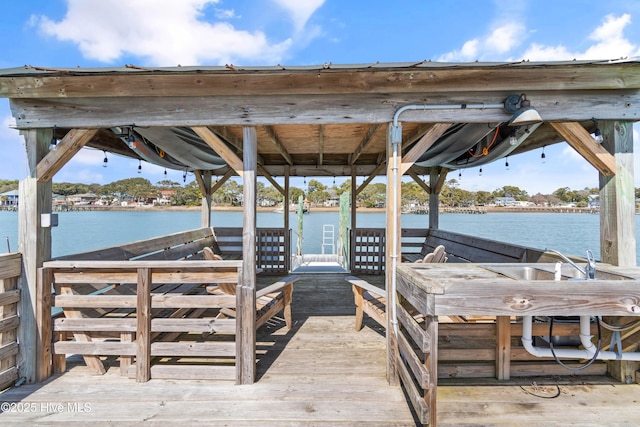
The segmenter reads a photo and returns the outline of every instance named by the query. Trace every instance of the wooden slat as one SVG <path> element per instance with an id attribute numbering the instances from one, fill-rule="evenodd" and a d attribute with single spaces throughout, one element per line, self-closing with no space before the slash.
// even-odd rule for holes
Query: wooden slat
<path id="1" fill-rule="evenodd" d="M 18 370 L 15 366 L 8 369 L 0 372 L 0 391 L 8 387 L 14 383 L 18 378 Z"/>
<path id="2" fill-rule="evenodd" d="M 123 295 L 60 295 L 53 298 L 53 306 L 64 308 L 127 308 L 134 309 L 136 302 L 136 297 Z M 203 307 L 218 308 L 226 306 L 231 306 L 235 304 L 235 297 L 226 295 L 154 295 L 152 298 L 152 308 L 192 308 Z"/>
<path id="3" fill-rule="evenodd" d="M 22 258 L 20 253 L 11 253 L 9 254 L 4 254 L 0 255 L 0 280 L 16 277 L 20 277 L 22 270 Z"/>
<path id="4" fill-rule="evenodd" d="M 398 374 L 405 389 L 405 391 L 409 398 L 412 404 L 412 407 L 421 423 L 426 424 L 429 419 L 430 409 L 420 392 L 415 385 L 406 366 L 403 361 L 399 359 L 396 364 L 398 370 Z"/>
<path id="5" fill-rule="evenodd" d="M 397 337 L 399 350 L 400 355 L 411 370 L 412 375 L 415 379 L 418 385 L 424 389 L 428 389 L 429 385 L 430 376 L 424 365 L 416 355 L 409 342 L 403 334 L 399 333 Z"/>
<path id="6" fill-rule="evenodd" d="M 19 317 L 16 315 L 3 314 L 1 311 L 0 314 L 1 314 L 7 317 L 0 319 L 0 335 L 9 331 L 13 331 L 17 329 L 19 325 Z"/>
<path id="7" fill-rule="evenodd" d="M 151 367 L 151 376 L 155 379 L 168 379 L 191 380 L 210 380 L 233 381 L 235 377 L 235 366 L 217 366 L 195 365 L 155 365 Z M 135 364 L 129 368 L 129 378 L 135 378 Z"/>
<path id="8" fill-rule="evenodd" d="M 37 292 L 38 298 L 36 302 L 36 323 L 38 334 L 36 352 L 36 381 L 41 382 L 45 380 L 51 375 L 52 365 L 51 354 L 52 356 L 51 344 L 53 339 L 52 330 L 51 302 L 52 298 L 51 286 L 53 282 L 53 277 L 51 269 L 41 268 L 37 270 Z"/>
<path id="9" fill-rule="evenodd" d="M 209 268 L 209 271 L 196 271 L 200 268 L 191 268 L 187 266 L 180 271 L 180 269 L 174 272 L 153 271 L 153 278 L 153 283 L 175 284 L 190 283 L 232 283 L 237 281 L 237 276 L 234 267 L 218 268 L 215 264 Z M 124 271 L 118 271 L 114 269 L 106 268 L 102 271 L 56 271 L 54 274 L 56 283 L 73 284 L 84 284 L 88 283 L 103 284 L 135 284 L 137 275 L 135 270 L 128 272 L 125 265 Z M 201 261 L 190 261 L 189 264 L 193 264 Z M 217 264 L 229 261 L 216 261 Z"/>
<path id="10" fill-rule="evenodd" d="M 151 332 L 189 332 L 212 333 L 224 333 L 231 334 L 235 333 L 235 320 L 231 319 L 197 318 L 198 319 L 182 318 L 177 319 L 171 318 L 155 318 L 151 320 Z M 136 318 L 116 318 L 76 319 L 60 318 L 54 320 L 54 331 L 91 331 L 136 332 Z"/>
<path id="11" fill-rule="evenodd" d="M 20 301 L 20 291 L 16 289 L 12 290 L 11 290 L 1 293 L 0 294 L 0 306 L 7 306 L 11 304 L 14 304 Z"/>
<path id="12" fill-rule="evenodd" d="M 122 342 L 99 341 L 86 342 L 74 341 L 58 341 L 53 344 L 53 352 L 56 354 L 77 354 L 94 357 L 99 356 L 136 356 L 137 352 L 137 345 L 135 342 L 127 343 L 129 342 L 120 343 Z"/>
<path id="13" fill-rule="evenodd" d="M 17 341 L 12 343 L 0 346 L 0 361 L 2 361 L 10 357 L 16 356 L 18 353 L 18 345 Z"/>
<path id="14" fill-rule="evenodd" d="M 507 316 L 498 316 L 496 320 L 496 365 L 497 379 L 502 380 L 508 380 L 510 376 L 511 346 L 510 342 L 511 338 L 511 319 Z"/>
<path id="15" fill-rule="evenodd" d="M 416 322 L 416 320 L 407 312 L 405 308 L 398 304 L 396 307 L 396 311 L 399 323 L 404 327 L 423 353 L 428 353 L 430 350 L 431 341 L 428 335 L 422 326 Z"/>
<path id="16" fill-rule="evenodd" d="M 236 345 L 234 341 L 228 342 L 155 342 L 151 344 L 151 356 L 181 356 L 204 357 L 228 357 L 232 358 L 236 356 Z"/>

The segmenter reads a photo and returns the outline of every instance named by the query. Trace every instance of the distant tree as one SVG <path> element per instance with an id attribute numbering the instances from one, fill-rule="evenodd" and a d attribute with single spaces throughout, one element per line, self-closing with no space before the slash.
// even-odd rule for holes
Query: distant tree
<path id="1" fill-rule="evenodd" d="M 501 188 L 494 191 L 493 194 L 494 197 L 512 197 L 516 200 L 520 201 L 524 201 L 528 200 L 528 194 L 525 190 L 521 190 L 518 186 L 505 186 Z"/>
<path id="2" fill-rule="evenodd" d="M 197 206 L 201 204 L 202 198 L 201 192 L 196 181 L 192 181 L 183 187 L 177 188 L 176 192 L 172 198 L 172 204 L 180 206 Z"/>
<path id="3" fill-rule="evenodd" d="M 289 190 L 289 197 L 290 203 L 297 203 L 298 198 L 302 195 L 304 200 L 304 191 L 301 189 L 297 187 L 290 187 Z"/>
<path id="4" fill-rule="evenodd" d="M 546 196 L 545 196 L 540 193 L 538 193 L 536 194 L 530 198 L 530 201 L 536 204 L 537 205 L 544 205 L 549 203 L 549 202 Z"/>
<path id="5" fill-rule="evenodd" d="M 174 189 L 181 186 L 180 185 L 179 183 L 171 180 L 166 179 L 164 180 L 158 181 L 156 184 L 158 188 L 163 189 Z"/>
<path id="6" fill-rule="evenodd" d="M 317 180 L 311 179 L 308 185 L 307 197 L 310 202 L 314 205 L 318 205 L 322 203 L 329 198 L 328 187 Z"/>
<path id="7" fill-rule="evenodd" d="M 383 183 L 374 183 L 366 186 L 359 194 L 356 199 L 358 204 L 363 206 L 372 208 L 377 207 L 384 207 L 386 199 L 386 185 Z"/>
<path id="8" fill-rule="evenodd" d="M 144 200 L 152 196 L 156 196 L 158 192 L 156 188 L 152 185 L 150 181 L 144 178 L 136 177 L 138 178 L 131 178 L 115 181 L 102 187 L 104 194 L 108 194 L 116 196 L 120 198 L 132 198 L 137 201 Z"/>
<path id="9" fill-rule="evenodd" d="M 10 191 L 17 190 L 19 186 L 19 181 L 17 180 L 0 180 L 0 193 L 2 193 Z"/>
<path id="10" fill-rule="evenodd" d="M 493 199 L 493 197 L 490 192 L 480 190 L 475 193 L 475 204 L 478 205 L 485 205 L 491 203 Z"/>

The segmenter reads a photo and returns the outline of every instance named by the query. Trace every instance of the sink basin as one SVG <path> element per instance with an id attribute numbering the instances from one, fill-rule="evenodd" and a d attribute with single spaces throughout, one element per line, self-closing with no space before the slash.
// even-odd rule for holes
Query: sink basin
<path id="1" fill-rule="evenodd" d="M 508 264 L 502 265 L 498 264 L 496 265 L 489 265 L 481 267 L 487 270 L 515 280 L 554 280 L 554 276 L 553 265 L 540 265 L 540 267 L 534 267 L 530 265 L 516 265 Z M 562 273 L 561 280 L 585 280 L 584 276 L 570 265 L 563 264 L 561 272 Z M 605 271 L 596 271 L 596 276 L 594 280 L 633 280 L 633 278 Z"/>
<path id="2" fill-rule="evenodd" d="M 487 270 L 517 280 L 554 280 L 554 273 L 552 272 L 529 266 L 522 266 L 506 265 L 502 266 L 498 265 L 492 266 L 482 266 Z"/>

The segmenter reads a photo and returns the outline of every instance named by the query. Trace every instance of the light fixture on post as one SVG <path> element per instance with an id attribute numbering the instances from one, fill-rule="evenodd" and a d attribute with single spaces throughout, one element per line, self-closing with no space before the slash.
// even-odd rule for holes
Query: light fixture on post
<path id="1" fill-rule="evenodd" d="M 601 131 L 597 123 L 597 119 L 593 118 L 592 119 L 596 126 L 593 136 L 595 142 L 600 144 L 601 143 L 605 140 L 604 139 Z"/>
<path id="2" fill-rule="evenodd" d="M 526 98 L 526 94 L 523 93 L 519 95 L 511 95 L 506 98 L 504 102 L 504 110 L 508 113 L 512 114 L 512 116 L 508 123 L 509 126 L 524 126 L 543 122 L 543 121 L 540 115 L 531 105 L 530 101 Z"/>

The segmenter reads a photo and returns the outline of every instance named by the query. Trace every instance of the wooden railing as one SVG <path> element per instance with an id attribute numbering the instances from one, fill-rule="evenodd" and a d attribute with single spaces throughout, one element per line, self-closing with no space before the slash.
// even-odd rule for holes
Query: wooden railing
<path id="1" fill-rule="evenodd" d="M 351 271 L 355 274 L 383 274 L 385 265 L 385 229 L 379 228 L 357 228 L 351 232 Z"/>
<path id="2" fill-rule="evenodd" d="M 262 274 L 278 274 L 287 273 L 291 267 L 291 259 L 290 230 L 282 228 L 256 228 L 256 266 L 261 269 Z M 216 252 L 222 255 L 224 259 L 241 259 L 243 255 L 242 252 L 242 227 L 215 227 L 216 244 L 218 249 Z"/>
<path id="3" fill-rule="evenodd" d="M 18 351 L 17 330 L 19 325 L 18 306 L 20 299 L 20 294 L 17 288 L 17 282 L 22 270 L 22 258 L 20 253 L 11 253 L 9 254 L 0 255 L 0 390 L 10 386 L 18 379 L 17 359 Z"/>
<path id="4" fill-rule="evenodd" d="M 101 356 L 115 356 L 119 358 L 121 374 L 135 377 L 138 382 L 146 381 L 153 377 L 226 379 L 242 383 L 241 373 L 235 367 L 242 365 L 239 358 L 253 356 L 253 348 L 242 349 L 243 331 L 235 319 L 218 315 L 221 309 L 227 307 L 255 307 L 256 301 L 242 300 L 245 293 L 239 292 L 235 295 L 213 295 L 206 292 L 205 286 L 216 283 L 238 284 L 242 262 L 236 261 L 50 261 L 39 270 L 38 291 L 44 301 L 38 314 L 39 335 L 43 337 L 43 348 L 37 365 L 45 378 L 51 371 L 58 372 L 65 371 L 65 354 L 81 354 L 90 368 L 102 374 L 105 370 Z M 160 364 L 161 357 L 199 359 L 197 366 L 186 363 Z M 51 307 L 60 307 L 65 315 L 52 321 Z"/>

